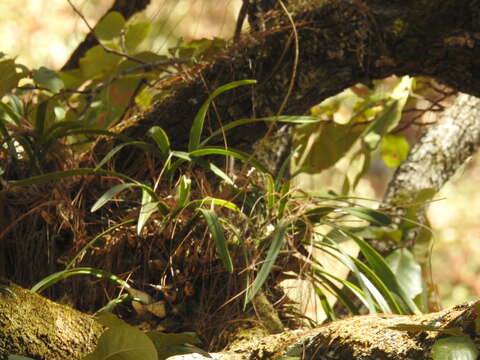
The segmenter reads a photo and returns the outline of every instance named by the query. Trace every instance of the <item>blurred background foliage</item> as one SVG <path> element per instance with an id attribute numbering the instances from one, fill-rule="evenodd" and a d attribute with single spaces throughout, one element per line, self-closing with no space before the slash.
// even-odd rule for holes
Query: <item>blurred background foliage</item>
<path id="1" fill-rule="evenodd" d="M 431 222 L 435 232 L 435 242 L 432 258 L 432 274 L 434 283 L 438 284 L 440 297 L 443 307 L 465 301 L 480 295 L 480 281 L 474 274 L 478 273 L 480 266 L 478 244 L 479 231 L 477 218 L 479 213 L 476 188 L 480 175 L 478 155 L 466 168 L 463 174 L 445 186 L 430 207 L 429 213 Z M 59 69 L 89 30 L 65 0 L 1 0 L 0 5 L 0 50 L 13 57 L 17 57 L 17 61 L 33 68 L 44 66 L 54 69 Z M 136 18 L 151 21 L 153 25 L 152 31 L 142 46 L 160 52 L 176 45 L 181 38 L 187 40 L 203 38 L 230 38 L 234 30 L 236 17 L 241 1 L 236 0 L 213 1 L 209 0 L 154 0 L 147 10 Z M 370 175 L 361 181 L 358 187 L 359 195 L 381 199 L 386 184 L 392 172 L 380 161 L 373 160 Z M 100 17 L 113 1 L 99 0 L 73 1 L 93 27 Z M 302 181 L 306 184 L 319 181 L 306 178 Z"/>

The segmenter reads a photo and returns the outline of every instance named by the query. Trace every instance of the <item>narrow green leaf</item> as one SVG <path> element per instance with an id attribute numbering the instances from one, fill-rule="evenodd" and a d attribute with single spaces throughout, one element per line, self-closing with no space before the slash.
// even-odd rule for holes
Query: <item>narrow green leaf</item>
<path id="1" fill-rule="evenodd" d="M 154 126 L 149 129 L 148 133 L 153 139 L 156 143 L 160 151 L 164 157 L 168 156 L 171 150 L 170 146 L 170 142 L 168 136 L 165 131 L 161 127 L 157 126 Z"/>
<path id="2" fill-rule="evenodd" d="M 106 163 L 117 153 L 122 149 L 127 146 L 135 146 L 140 148 L 148 152 L 155 154 L 157 150 L 153 145 L 146 142 L 140 141 L 134 141 L 126 143 L 117 146 L 108 152 L 101 161 L 97 164 L 96 169 L 99 169 Z"/>
<path id="3" fill-rule="evenodd" d="M 127 288 L 131 288 L 129 284 L 115 275 L 99 269 L 87 267 L 80 267 L 61 271 L 50 275 L 38 282 L 30 289 L 33 292 L 40 293 L 47 288 L 55 284 L 60 281 L 65 279 L 71 276 L 78 275 L 90 275 L 99 278 L 108 280 L 118 284 L 119 285 Z"/>
<path id="4" fill-rule="evenodd" d="M 191 188 L 191 179 L 188 178 L 184 175 L 182 175 L 179 181 L 176 194 L 177 205 L 176 208 L 177 210 L 182 209 L 184 208 L 188 200 L 189 200 Z"/>
<path id="5" fill-rule="evenodd" d="M 203 131 L 204 121 L 209 107 L 211 103 L 216 97 L 224 92 L 235 88 L 239 86 L 246 85 L 255 84 L 257 80 L 240 80 L 242 81 L 237 81 L 226 84 L 216 89 L 208 98 L 204 103 L 198 112 L 194 119 L 193 123 L 191 127 L 189 140 L 188 149 L 191 152 L 198 149 L 200 146 L 200 141 Z"/>
<path id="6" fill-rule="evenodd" d="M 261 288 L 265 282 L 275 262 L 286 239 L 285 234 L 289 224 L 288 220 L 282 219 L 277 225 L 275 231 L 273 235 L 272 242 L 268 251 L 266 258 L 257 275 L 251 286 L 247 288 L 244 303 L 244 308 L 249 303 Z"/>
<path id="7" fill-rule="evenodd" d="M 31 177 L 25 179 L 9 181 L 8 185 L 13 187 L 20 186 L 24 186 L 37 185 L 59 180 L 67 178 L 74 176 L 93 175 L 101 175 L 116 176 L 124 179 L 130 181 L 135 182 L 135 180 L 121 173 L 100 169 L 84 168 L 69 170 L 59 171 Z"/>
<path id="8" fill-rule="evenodd" d="M 391 218 L 383 213 L 374 209 L 358 207 L 345 207 L 340 210 L 349 214 L 357 217 L 363 220 L 365 220 L 376 225 L 383 226 L 389 226 L 392 222 Z"/>
<path id="9" fill-rule="evenodd" d="M 211 206 L 212 204 L 228 208 L 237 212 L 242 215 L 244 215 L 240 209 L 233 203 L 227 200 L 210 197 L 206 197 L 198 200 L 194 200 L 188 203 L 186 206 L 195 208 L 195 209 L 200 207 L 203 206 Z"/>
<path id="10" fill-rule="evenodd" d="M 233 265 L 228 248 L 227 242 L 222 228 L 218 219 L 217 215 L 214 211 L 205 209 L 199 208 L 203 215 L 206 221 L 211 234 L 216 246 L 217 251 L 227 271 L 231 273 L 233 272 Z"/>
<path id="11" fill-rule="evenodd" d="M 96 211 L 102 207 L 108 202 L 112 200 L 114 196 L 115 196 L 122 191 L 132 187 L 138 186 L 138 184 L 136 183 L 123 183 L 125 184 L 120 184 L 113 187 L 106 191 L 94 204 L 91 209 L 91 213 Z"/>
<path id="12" fill-rule="evenodd" d="M 118 228 L 125 225 L 129 224 L 135 221 L 134 219 L 129 219 L 125 221 L 114 225 L 106 230 L 95 236 L 95 237 L 82 247 L 82 248 L 67 265 L 65 269 L 70 269 L 81 256 L 100 239 L 104 236 L 112 232 Z"/>
<path id="13" fill-rule="evenodd" d="M 311 116 L 275 116 L 273 117 L 269 117 L 250 119 L 242 119 L 230 122 L 230 123 L 223 125 L 221 129 L 214 131 L 211 135 L 201 142 L 200 146 L 203 146 L 211 140 L 217 136 L 221 135 L 225 132 L 237 127 L 253 123 L 260 122 L 279 122 L 295 124 L 308 124 L 317 123 L 322 121 L 320 118 Z"/>
<path id="14" fill-rule="evenodd" d="M 142 231 L 149 218 L 158 210 L 157 202 L 153 201 L 153 197 L 152 197 L 151 193 L 142 188 L 142 196 L 141 207 L 139 213 L 137 225 L 137 234 L 141 234 Z"/>

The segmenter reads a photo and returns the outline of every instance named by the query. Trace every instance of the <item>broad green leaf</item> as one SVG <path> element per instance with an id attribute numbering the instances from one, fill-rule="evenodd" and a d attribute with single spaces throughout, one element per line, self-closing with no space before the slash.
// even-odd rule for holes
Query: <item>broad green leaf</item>
<path id="1" fill-rule="evenodd" d="M 362 134 L 365 125 L 353 124 L 340 125 L 332 122 L 315 125 L 311 125 L 299 127 L 296 131 L 296 135 L 294 139 L 294 147 L 299 146 L 300 157 L 296 162 L 296 167 L 301 167 L 304 171 L 317 173 L 332 166 L 346 154 L 352 147 Z M 316 141 L 310 145 L 305 139 L 313 134 L 317 136 Z"/>
<path id="2" fill-rule="evenodd" d="M 8 355 L 7 360 L 34 360 L 33 358 L 17 355 L 10 355 L 12 354 Z"/>
<path id="3" fill-rule="evenodd" d="M 110 328 L 122 326 L 128 326 L 128 323 L 116 316 L 115 314 L 111 313 L 105 313 L 101 314 L 95 315 L 95 320 L 97 321 L 104 326 L 108 328 Z"/>
<path id="4" fill-rule="evenodd" d="M 165 131 L 161 127 L 157 126 L 154 126 L 149 129 L 148 134 L 150 135 L 157 145 L 160 151 L 164 157 L 168 156 L 171 150 L 170 146 L 170 142 L 168 136 Z"/>
<path id="5" fill-rule="evenodd" d="M 21 74 L 17 73 L 15 61 L 11 59 L 5 59 L 0 61 L 0 74 L 2 74 L 2 78 L 0 84 L 0 99 L 6 94 L 16 87 L 18 85 L 18 81 L 22 78 Z"/>
<path id="6" fill-rule="evenodd" d="M 105 279 L 109 280 L 123 287 L 130 288 L 129 284 L 115 275 L 99 269 L 87 267 L 80 267 L 78 268 L 74 268 L 57 272 L 46 277 L 40 281 L 35 284 L 30 290 L 34 292 L 40 293 L 47 288 L 68 277 L 76 275 L 89 275 L 94 276 L 98 278 Z"/>
<path id="7" fill-rule="evenodd" d="M 285 233 L 289 225 L 289 221 L 283 219 L 276 225 L 275 231 L 273 235 L 271 244 L 266 256 L 265 260 L 260 269 L 255 279 L 251 285 L 247 288 L 245 296 L 244 304 L 244 308 L 253 298 L 261 288 L 265 282 L 286 239 Z"/>
<path id="8" fill-rule="evenodd" d="M 386 261 L 396 276 L 400 285 L 408 296 L 413 299 L 423 291 L 421 266 L 416 262 L 412 254 L 408 249 L 402 248 L 403 249 L 398 249 L 386 257 Z"/>
<path id="9" fill-rule="evenodd" d="M 59 70 L 58 75 L 61 79 L 66 89 L 76 89 L 82 85 L 88 78 L 84 76 L 82 70 L 79 68 L 74 68 L 76 69 L 72 69 L 64 71 L 60 71 Z"/>
<path id="10" fill-rule="evenodd" d="M 246 85 L 255 84 L 257 80 L 240 80 L 242 81 L 237 81 L 226 84 L 218 88 L 209 96 L 200 109 L 196 115 L 194 119 L 193 123 L 191 127 L 188 148 L 190 152 L 198 149 L 200 145 L 200 141 L 203 131 L 204 121 L 209 107 L 212 101 L 218 96 L 224 92 L 235 88 L 239 86 Z"/>
<path id="11" fill-rule="evenodd" d="M 57 72 L 42 66 L 37 70 L 33 70 L 32 75 L 35 82 L 39 85 L 44 87 L 48 89 L 54 93 L 58 93 L 62 89 L 65 87 L 63 81 Z"/>
<path id="12" fill-rule="evenodd" d="M 101 74 L 106 74 L 112 72 L 116 66 L 122 58 L 119 56 L 111 53 L 107 53 L 102 46 L 98 45 L 89 49 L 84 57 L 79 60 L 81 70 L 85 78 L 91 79 Z"/>
<path id="13" fill-rule="evenodd" d="M 125 25 L 125 20 L 122 14 L 116 11 L 112 11 L 103 17 L 97 24 L 94 29 L 95 36 L 101 41 L 109 41 L 121 35 L 121 32 Z"/>
<path id="14" fill-rule="evenodd" d="M 402 161 L 406 159 L 409 149 L 409 145 L 407 141 L 404 136 L 392 135 L 385 135 L 383 139 L 381 146 L 381 156 L 386 165 L 390 167 L 396 167 L 400 165 Z"/>
<path id="15" fill-rule="evenodd" d="M 144 333 L 132 326 L 128 325 L 124 325 L 120 326 L 115 326 L 108 329 L 100 336 L 97 346 L 94 352 L 83 358 L 83 360 L 158 360 L 157 352 L 151 339 Z"/>
<path id="16" fill-rule="evenodd" d="M 207 352 L 193 345 L 195 344 L 199 344 L 200 340 L 196 334 L 191 332 L 177 333 L 164 333 L 157 331 L 152 331 L 146 333 L 153 342 L 158 352 L 158 360 L 164 360 L 172 356 L 193 353 L 198 353 L 208 358 L 212 357 Z"/>
<path id="17" fill-rule="evenodd" d="M 143 41 L 150 34 L 152 26 L 150 22 L 143 21 L 139 21 L 132 24 L 127 27 L 125 35 L 125 47 L 127 52 L 130 53 L 136 49 Z"/>
<path id="18" fill-rule="evenodd" d="M 479 354 L 477 346 L 470 338 L 465 336 L 466 337 L 449 337 L 436 340 L 432 347 L 432 356 L 433 360 L 476 360 Z"/>
<path id="19" fill-rule="evenodd" d="M 231 273 L 233 272 L 233 265 L 229 251 L 227 242 L 222 228 L 218 219 L 217 215 L 214 211 L 205 209 L 199 208 L 203 215 L 206 221 L 211 234 L 213 239 L 218 253 L 227 271 Z"/>
<path id="20" fill-rule="evenodd" d="M 385 108 L 376 118 L 372 123 L 365 131 L 364 140 L 370 150 L 376 149 L 382 138 L 386 134 L 390 128 L 392 124 L 399 120 L 399 116 L 401 116 L 401 112 L 399 102 L 396 100 L 392 100 L 387 104 Z"/>

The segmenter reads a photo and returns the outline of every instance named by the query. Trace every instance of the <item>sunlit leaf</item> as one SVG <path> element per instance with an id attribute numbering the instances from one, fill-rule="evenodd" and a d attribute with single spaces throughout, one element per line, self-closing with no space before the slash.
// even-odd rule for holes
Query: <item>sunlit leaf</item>
<path id="1" fill-rule="evenodd" d="M 261 288 L 265 282 L 275 262 L 286 239 L 285 233 L 289 225 L 289 221 L 283 219 L 276 225 L 275 231 L 273 235 L 271 244 L 267 253 L 265 260 L 260 269 L 255 279 L 252 284 L 248 287 L 245 296 L 244 307 L 249 303 Z"/>
<path id="2" fill-rule="evenodd" d="M 423 291 L 421 266 L 416 262 L 412 254 L 408 249 L 403 248 L 396 250 L 386 257 L 385 259 L 396 276 L 400 285 L 408 296 L 413 299 Z"/>
<path id="3" fill-rule="evenodd" d="M 396 167 L 400 165 L 402 161 L 406 159 L 409 149 L 409 145 L 407 141 L 404 136 L 392 135 L 386 135 L 383 139 L 381 147 L 381 156 L 386 165 L 390 167 Z"/>
<path id="4" fill-rule="evenodd" d="M 472 340 L 471 338 L 464 336 L 466 337 L 449 337 L 436 340 L 432 347 L 432 356 L 433 360 L 476 360 L 479 354 L 477 346 Z"/>
<path id="5" fill-rule="evenodd" d="M 93 268 L 87 267 L 81 267 L 77 268 L 74 268 L 57 272 L 46 277 L 34 285 L 30 290 L 34 292 L 40 293 L 47 288 L 66 278 L 77 275 L 89 275 L 94 276 L 98 278 L 109 280 L 122 286 L 129 288 L 130 286 L 127 282 L 112 274 L 107 272 L 100 269 Z"/>
<path id="6" fill-rule="evenodd" d="M 151 339 L 144 333 L 135 327 L 128 325 L 122 325 L 118 326 L 114 326 L 106 330 L 100 337 L 95 351 L 82 359 L 85 360 L 136 360 L 140 359 L 147 360 L 157 360 L 157 351 Z"/>
<path id="7" fill-rule="evenodd" d="M 228 245 L 225 237 L 224 232 L 221 226 L 217 215 L 214 211 L 205 209 L 199 208 L 203 215 L 206 221 L 211 234 L 213 239 L 218 253 L 227 271 L 231 273 L 233 272 L 233 265 L 230 254 L 228 249 Z"/>
<path id="8" fill-rule="evenodd" d="M 147 189 L 142 189 L 142 196 L 141 207 L 139 213 L 137 227 L 137 234 L 141 234 L 143 228 L 149 219 L 158 209 L 157 204 L 154 200 L 151 192 L 145 190 Z"/>

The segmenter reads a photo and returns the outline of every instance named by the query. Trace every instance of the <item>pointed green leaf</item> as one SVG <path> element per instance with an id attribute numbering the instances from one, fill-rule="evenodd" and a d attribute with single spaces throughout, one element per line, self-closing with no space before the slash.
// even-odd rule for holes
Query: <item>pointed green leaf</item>
<path id="1" fill-rule="evenodd" d="M 205 209 L 199 208 L 203 215 L 206 221 L 211 234 L 215 244 L 218 253 L 227 271 L 231 273 L 233 272 L 233 265 L 228 248 L 228 245 L 222 228 L 218 219 L 217 215 L 214 211 Z"/>
<path id="2" fill-rule="evenodd" d="M 204 121 L 209 107 L 212 101 L 218 96 L 224 92 L 235 88 L 239 86 L 246 85 L 255 84 L 257 80 L 240 80 L 242 81 L 237 81 L 226 84 L 216 89 L 208 98 L 204 103 L 198 112 L 194 119 L 193 123 L 191 127 L 188 148 L 190 152 L 198 149 L 200 145 L 200 141 L 203 131 Z"/>
<path id="3" fill-rule="evenodd" d="M 265 260 L 252 284 L 247 289 L 244 302 L 244 308 L 249 303 L 261 288 L 265 282 L 286 239 L 285 233 L 289 225 L 289 221 L 282 219 L 277 225 L 275 231 L 273 235 L 272 242 L 269 249 Z"/>
<path id="4" fill-rule="evenodd" d="M 157 145 L 160 151 L 164 157 L 168 156 L 171 150 L 170 146 L 170 142 L 168 136 L 165 131 L 161 127 L 157 126 L 154 126 L 149 129 L 148 134 L 150 135 Z"/>
<path id="5" fill-rule="evenodd" d="M 94 204 L 91 209 L 91 213 L 96 211 L 105 205 L 105 204 L 113 199 L 113 197 L 124 190 L 129 189 L 127 188 L 138 186 L 138 184 L 134 183 L 123 183 L 125 184 L 120 184 L 113 187 L 106 191 Z"/>

